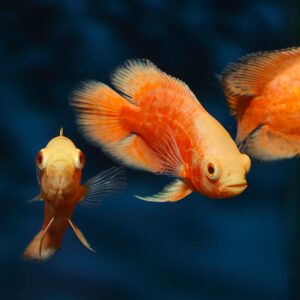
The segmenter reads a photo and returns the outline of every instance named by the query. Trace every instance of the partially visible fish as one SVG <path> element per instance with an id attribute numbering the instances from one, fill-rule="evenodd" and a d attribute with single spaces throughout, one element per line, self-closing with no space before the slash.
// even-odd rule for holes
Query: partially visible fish
<path id="1" fill-rule="evenodd" d="M 145 60 L 134 60 L 128 62 L 114 73 L 112 77 L 112 83 L 124 96 L 120 95 L 105 84 L 97 82 L 89 82 L 73 94 L 71 104 L 77 113 L 77 121 L 86 137 L 100 146 L 112 156 L 126 165 L 156 173 L 171 175 L 177 177 L 175 181 L 163 189 L 163 191 L 151 197 L 137 197 L 144 200 L 161 202 L 180 200 L 194 191 L 198 192 L 213 198 L 223 198 L 238 195 L 246 189 L 247 185 L 245 176 L 250 170 L 250 160 L 248 156 L 240 153 L 236 145 L 228 133 L 219 122 L 206 112 L 192 92 L 185 83 L 161 71 L 152 62 Z"/>
<path id="2" fill-rule="evenodd" d="M 81 177 L 82 169 L 85 163 L 85 156 L 74 144 L 71 140 L 65 137 L 61 128 L 60 136 L 53 138 L 44 149 L 40 150 L 36 158 L 36 163 L 39 169 L 39 174 L 38 178 L 40 185 L 41 193 L 30 201 L 36 201 L 40 200 L 45 202 L 45 212 L 44 223 L 40 232 L 34 238 L 22 254 L 22 258 L 37 261 L 43 261 L 48 259 L 53 256 L 60 247 L 63 235 L 70 223 L 72 228 L 79 239 L 88 249 L 93 250 L 79 229 L 73 223 L 71 219 L 76 203 L 82 203 L 88 205 L 94 204 L 102 198 L 107 193 L 121 188 L 124 184 L 122 180 L 124 176 L 124 171 L 120 168 L 114 167 L 97 175 L 89 180 L 83 185 L 81 185 Z"/>
<path id="3" fill-rule="evenodd" d="M 253 53 L 239 59 L 237 63 L 231 63 L 223 72 L 220 77 L 220 81 L 225 95 L 227 99 L 232 112 L 236 119 L 238 128 L 237 135 L 237 141 L 246 152 L 253 157 L 262 160 L 275 160 L 294 157 L 300 153 L 300 47 L 295 47 L 281 50 Z"/>

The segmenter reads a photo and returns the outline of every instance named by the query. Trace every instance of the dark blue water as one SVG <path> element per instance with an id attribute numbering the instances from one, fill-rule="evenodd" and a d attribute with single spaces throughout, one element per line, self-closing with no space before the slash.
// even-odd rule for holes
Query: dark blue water
<path id="1" fill-rule="evenodd" d="M 43 203 L 25 204 L 27 200 L 40 193 L 35 176 L 35 155 L 64 127 L 64 132 L 84 153 L 87 159 L 83 174 L 83 181 L 114 164 L 101 150 L 87 143 L 78 131 L 68 100 L 69 94 L 82 80 L 93 79 L 109 83 L 109 74 L 127 58 L 148 58 L 163 70 L 187 83 L 207 110 L 223 124 L 234 138 L 235 125 L 215 76 L 230 62 L 245 54 L 260 50 L 269 50 L 299 45 L 300 23 L 297 17 L 298 1 L 236 1 L 232 0 L 190 1 L 135 0 L 131 1 L 38 0 L 2 2 L 0 16 L 0 95 L 1 99 L 0 120 L 0 182 L 1 190 L 0 213 L 0 280 L 1 299 L 264 299 L 297 299 L 299 292 L 299 249 L 297 245 L 299 230 L 297 202 L 300 162 L 292 160 L 268 164 L 253 163 L 248 179 L 249 187 L 242 195 L 232 199 L 214 200 L 195 193 L 176 203 L 147 203 L 137 199 L 133 195 L 150 195 L 159 191 L 169 182 L 169 178 L 132 170 L 128 172 L 128 187 L 123 194 L 103 200 L 99 207 L 88 209 L 80 205 L 76 207 L 73 219 L 97 253 L 92 253 L 82 246 L 70 228 L 65 234 L 61 250 L 48 262 L 39 264 L 22 261 L 19 257 L 27 244 L 40 229 L 43 221 Z"/>

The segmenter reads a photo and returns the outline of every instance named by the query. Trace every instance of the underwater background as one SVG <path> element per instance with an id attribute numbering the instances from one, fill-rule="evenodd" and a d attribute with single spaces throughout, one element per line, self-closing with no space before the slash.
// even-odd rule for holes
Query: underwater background
<path id="1" fill-rule="evenodd" d="M 35 170 L 35 158 L 39 150 L 58 134 L 60 127 L 64 126 L 64 132 L 84 153 L 87 161 L 83 171 L 83 181 L 116 164 L 98 148 L 88 143 L 81 135 L 75 123 L 74 115 L 68 103 L 69 94 L 84 80 L 93 79 L 110 85 L 109 76 L 115 68 L 129 58 L 148 58 L 164 71 L 186 82 L 207 111 L 211 114 L 235 137 L 236 127 L 216 77 L 227 64 L 250 52 L 277 49 L 300 45 L 300 5 L 298 1 L 254 0 L 250 1 L 218 0 L 195 1 L 137 0 L 126 1 L 116 0 L 91 1 L 79 0 L 12 1 L 1 2 L 0 19 L 0 104 L 0 132 L 1 136 L 0 159 L 0 285 L 1 299 L 262 299 L 300 299 L 300 161 L 295 159 L 272 163 L 252 162 L 252 169 L 247 177 L 249 188 L 238 197 L 216 200 L 195 193 L 176 203 L 150 203 L 139 200 L 134 195 L 151 195 L 161 190 L 172 179 L 145 172 L 127 169 L 128 187 L 123 193 L 103 200 L 99 206 L 92 208 L 77 205 L 72 220 L 81 230 L 97 253 L 93 253 L 82 246 L 70 228 L 65 232 L 61 250 L 46 263 L 34 263 L 20 260 L 20 254 L 42 226 L 44 214 L 43 203 L 25 203 L 39 193 Z"/>

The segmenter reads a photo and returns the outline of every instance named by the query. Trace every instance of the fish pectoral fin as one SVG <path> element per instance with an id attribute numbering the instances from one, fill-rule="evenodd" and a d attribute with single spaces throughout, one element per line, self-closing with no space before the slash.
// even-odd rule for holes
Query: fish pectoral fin
<path id="1" fill-rule="evenodd" d="M 43 201 L 43 199 L 41 195 L 42 194 L 39 194 L 33 198 L 29 200 L 27 200 L 27 203 L 29 203 L 37 201 Z"/>
<path id="2" fill-rule="evenodd" d="M 102 172 L 88 180 L 81 188 L 81 196 L 79 200 L 80 203 L 89 206 L 97 205 L 105 196 L 122 191 L 126 186 L 125 178 L 126 178 L 125 170 L 121 167 L 113 167 L 109 169 Z"/>
<path id="3" fill-rule="evenodd" d="M 52 218 L 46 227 L 42 232 L 42 234 L 39 247 L 39 255 L 41 258 L 42 254 L 42 246 L 45 235 L 50 227 L 54 220 L 54 217 L 52 217 Z"/>
<path id="4" fill-rule="evenodd" d="M 74 225 L 70 219 L 67 219 L 69 223 L 74 231 L 76 235 L 83 245 L 86 247 L 90 250 L 94 252 L 97 252 L 93 249 L 92 249 L 90 245 L 85 238 L 82 232 Z"/>
<path id="5" fill-rule="evenodd" d="M 184 182 L 178 179 L 177 179 L 165 187 L 162 191 L 155 195 L 149 197 L 145 197 L 135 196 L 139 199 L 146 201 L 155 202 L 168 202 L 168 201 L 172 202 L 177 201 L 183 198 L 193 192 L 193 190 L 188 187 Z"/>
<path id="6" fill-rule="evenodd" d="M 300 153 L 300 141 L 286 136 L 278 132 L 274 131 L 268 125 L 264 125 L 259 127 L 250 134 L 244 141 L 244 145 L 242 146 L 246 152 L 250 155 L 262 160 L 268 161 L 289 158 L 293 157 Z"/>

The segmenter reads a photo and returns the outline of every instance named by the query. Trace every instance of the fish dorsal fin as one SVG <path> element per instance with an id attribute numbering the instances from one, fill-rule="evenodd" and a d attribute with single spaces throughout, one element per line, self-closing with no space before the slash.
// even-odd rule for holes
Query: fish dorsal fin
<path id="1" fill-rule="evenodd" d="M 69 218 L 68 221 L 76 235 L 83 245 L 89 249 L 90 250 L 94 252 L 96 252 L 93 248 L 92 249 L 89 243 L 88 243 L 83 234 L 73 223 Z"/>
<path id="2" fill-rule="evenodd" d="M 126 186 L 125 178 L 126 178 L 125 170 L 121 167 L 113 167 L 101 172 L 87 181 L 82 187 L 82 196 L 79 202 L 84 205 L 90 207 L 98 204 L 105 196 L 122 191 Z"/>
<path id="3" fill-rule="evenodd" d="M 41 241 L 40 239 L 39 253 L 40 258 L 42 255 L 42 247 L 43 241 L 48 230 L 52 224 L 54 220 L 54 217 L 52 217 L 52 218 L 46 227 L 42 232 Z"/>
<path id="4" fill-rule="evenodd" d="M 62 136 L 63 136 L 63 126 L 62 128 L 61 126 L 59 135 Z"/>
<path id="5" fill-rule="evenodd" d="M 156 202 L 172 202 L 177 201 L 183 198 L 193 192 L 184 182 L 178 179 L 177 179 L 165 187 L 162 191 L 155 195 L 148 197 L 144 197 L 136 196 L 137 198 L 145 201 Z"/>
<path id="6" fill-rule="evenodd" d="M 169 75 L 165 73 L 158 68 L 151 62 L 148 60 L 127 60 L 124 65 L 118 68 L 113 74 L 111 79 L 114 86 L 120 91 L 126 95 L 129 101 L 133 102 L 138 105 L 140 104 L 140 99 L 150 91 L 161 88 L 170 90 L 174 91 L 178 95 L 185 96 L 191 98 L 191 100 L 195 101 L 199 104 L 198 100 L 193 93 L 185 83 L 180 80 Z"/>
<path id="7" fill-rule="evenodd" d="M 253 53 L 240 58 L 237 63 L 230 63 L 219 77 L 220 82 L 233 114 L 239 116 L 240 110 L 243 111 L 243 105 L 253 97 L 258 96 L 269 81 L 279 72 L 285 67 L 288 67 L 296 59 L 300 59 L 300 47 L 296 47 L 279 50 Z"/>

